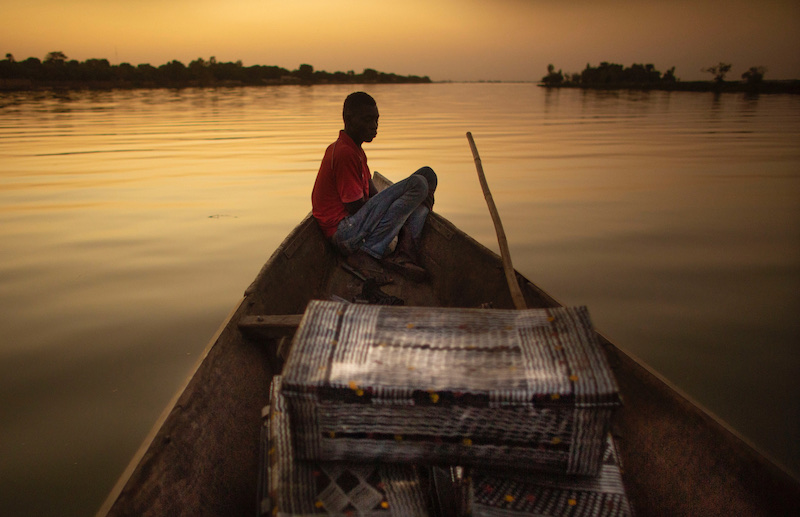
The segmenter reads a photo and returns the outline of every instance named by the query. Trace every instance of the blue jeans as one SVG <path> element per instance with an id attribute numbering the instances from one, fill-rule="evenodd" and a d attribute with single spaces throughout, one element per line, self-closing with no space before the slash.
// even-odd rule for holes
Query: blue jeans
<path id="1" fill-rule="evenodd" d="M 369 199 L 356 213 L 345 218 L 338 225 L 336 233 L 332 236 L 332 241 L 343 254 L 349 255 L 361 250 L 378 259 L 382 258 L 390 244 L 404 226 L 415 240 L 420 239 L 429 210 L 422 202 L 426 199 L 429 189 L 428 179 L 421 173 L 434 174 L 430 168 L 423 168 L 407 178 L 388 187 Z"/>

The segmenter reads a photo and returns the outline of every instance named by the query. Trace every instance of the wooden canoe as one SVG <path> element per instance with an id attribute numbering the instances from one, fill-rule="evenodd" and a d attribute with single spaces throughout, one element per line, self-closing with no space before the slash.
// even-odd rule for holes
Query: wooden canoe
<path id="1" fill-rule="evenodd" d="M 100 509 L 98 515 L 242 516 L 256 513 L 259 446 L 262 408 L 268 403 L 270 379 L 283 367 L 278 348 L 285 345 L 310 299 L 350 298 L 360 292 L 361 282 L 340 266 L 341 259 L 325 240 L 310 215 L 295 228 L 273 254 L 203 352 L 196 369 L 162 415 Z M 723 515 L 773 516 L 794 514 L 800 506 L 800 483 L 750 445 L 735 432 L 634 357 L 618 348 L 601 335 L 600 340 L 615 373 L 625 404 L 614 418 L 613 433 L 619 446 L 627 493 L 638 516 Z M 423 252 L 431 281 L 419 284 L 398 280 L 383 291 L 403 299 L 408 306 L 478 307 L 488 303 L 495 308 L 514 308 L 500 257 L 433 212 L 429 218 L 423 238 Z M 529 308 L 560 306 L 559 302 L 518 273 L 517 278 Z M 388 180 L 376 173 L 376 184 L 386 184 Z"/>

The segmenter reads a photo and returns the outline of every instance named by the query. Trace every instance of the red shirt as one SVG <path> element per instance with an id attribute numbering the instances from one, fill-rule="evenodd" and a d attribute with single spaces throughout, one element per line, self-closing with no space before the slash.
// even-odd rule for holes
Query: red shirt
<path id="1" fill-rule="evenodd" d="M 369 199 L 369 183 L 371 176 L 365 152 L 342 130 L 337 141 L 330 145 L 325 152 L 312 192 L 312 212 L 323 232 L 326 237 L 331 237 L 335 232 L 340 221 L 349 215 L 345 207 L 345 203 L 349 203 L 362 199 Z"/>

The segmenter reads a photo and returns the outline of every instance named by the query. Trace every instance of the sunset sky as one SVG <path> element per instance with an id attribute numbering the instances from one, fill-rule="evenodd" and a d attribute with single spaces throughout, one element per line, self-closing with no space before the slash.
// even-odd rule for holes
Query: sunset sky
<path id="1" fill-rule="evenodd" d="M 750 66 L 766 66 L 766 79 L 800 79 L 800 0 L 370 0 L 30 0 L 5 3 L 0 20 L 0 57 L 10 52 L 18 61 L 30 57 L 44 58 L 49 51 L 62 51 L 71 59 L 107 58 L 112 64 L 122 63 L 159 65 L 175 59 L 187 64 L 194 59 L 215 56 L 218 61 L 242 61 L 244 65 L 278 65 L 294 71 L 302 62 L 328 72 L 370 69 L 407 75 L 426 75 L 435 80 L 539 80 L 550 62 L 565 72 L 580 72 L 588 63 L 596 67 L 602 60 L 622 64 L 651 63 L 662 72 L 675 65 L 677 77 L 683 80 L 711 79 L 700 69 L 724 62 L 734 64 L 728 79 L 738 79 Z"/>

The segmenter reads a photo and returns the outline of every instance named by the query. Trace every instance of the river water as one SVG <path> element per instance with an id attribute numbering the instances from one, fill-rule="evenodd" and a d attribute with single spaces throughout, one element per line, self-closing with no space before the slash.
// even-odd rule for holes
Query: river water
<path id="1" fill-rule="evenodd" d="M 352 86 L 283 87 L 48 93 L 0 93 L 0 425 L 0 515 L 88 515 L 96 510 L 218 326 L 276 246 L 310 209 L 310 192 L 321 155 L 341 127 L 341 102 Z M 506 232 L 516 268 L 565 304 L 588 306 L 596 327 L 617 344 L 652 367 L 797 475 L 800 469 L 800 97 L 676 92 L 603 92 L 541 89 L 531 84 L 434 84 L 367 87 L 380 104 L 381 124 L 376 141 L 365 145 L 371 167 L 396 181 L 422 165 L 431 165 L 440 176 L 435 210 L 493 250 L 498 250 L 493 228 L 479 185 L 465 133 L 473 132 Z"/>

